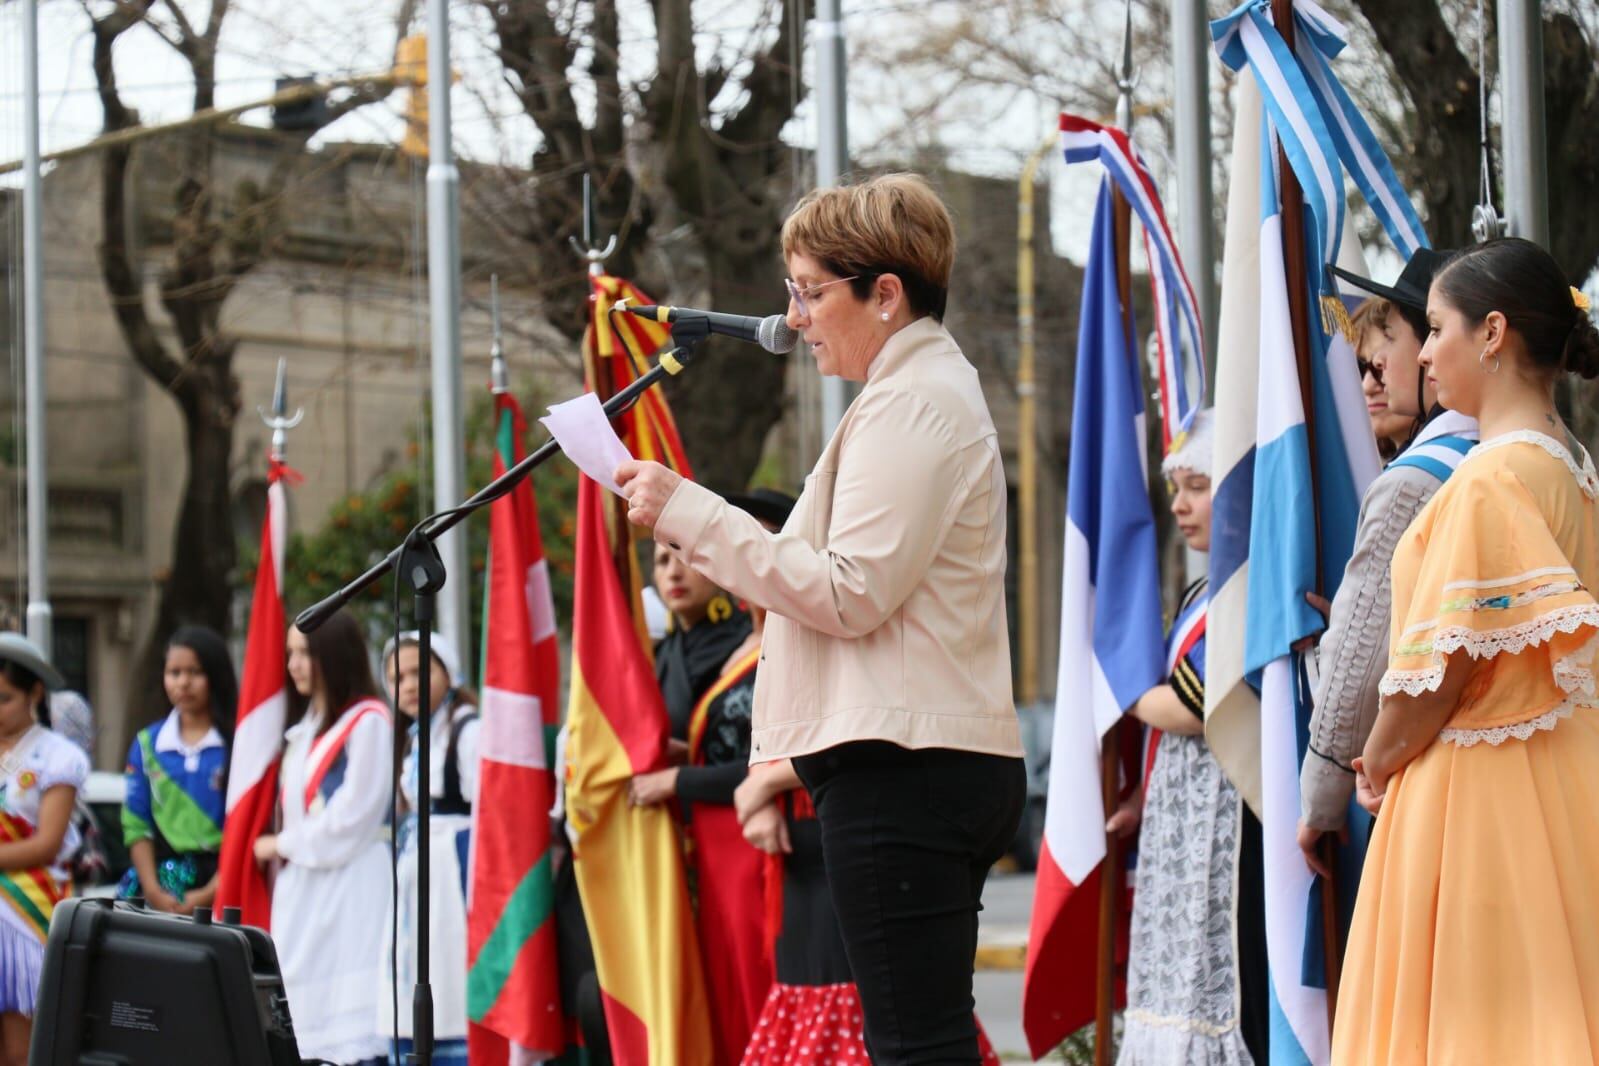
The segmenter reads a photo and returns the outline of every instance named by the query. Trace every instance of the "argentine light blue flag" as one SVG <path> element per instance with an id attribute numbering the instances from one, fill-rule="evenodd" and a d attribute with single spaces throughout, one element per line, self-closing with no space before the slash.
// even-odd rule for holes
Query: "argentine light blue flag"
<path id="1" fill-rule="evenodd" d="M 1230 200 L 1219 352 L 1217 469 L 1213 522 L 1211 631 L 1235 635 L 1212 645 L 1206 738 L 1262 821 L 1273 1064 L 1327 1063 L 1331 1051 L 1323 973 L 1305 961 L 1320 954 L 1309 942 L 1312 878 L 1298 854 L 1299 775 L 1312 705 L 1293 644 L 1325 624 L 1304 598 L 1312 590 L 1334 596 L 1352 547 L 1361 495 L 1378 468 L 1348 343 L 1313 312 L 1309 330 L 1308 391 L 1302 392 L 1290 315 L 1278 162 L 1285 156 L 1305 195 L 1306 299 L 1313 310 L 1330 287 L 1323 264 L 1355 258 L 1343 204 L 1345 168 L 1362 190 L 1381 200 L 1376 210 L 1397 247 L 1407 252 L 1426 240 L 1407 205 L 1390 196 L 1389 167 L 1331 77 L 1326 60 L 1336 53 L 1336 26 L 1313 4 L 1295 0 L 1296 21 L 1320 46 L 1291 52 L 1271 25 L 1267 4 L 1252 0 L 1211 26 L 1223 62 L 1253 75 L 1242 80 L 1234 180 L 1256 195 L 1255 211 Z M 1248 216 L 1259 223 L 1255 235 L 1242 232 Z"/>

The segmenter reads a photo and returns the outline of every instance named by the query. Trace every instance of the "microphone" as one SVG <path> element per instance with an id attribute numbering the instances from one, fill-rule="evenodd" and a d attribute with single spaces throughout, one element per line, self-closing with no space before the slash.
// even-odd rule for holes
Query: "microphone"
<path id="1" fill-rule="evenodd" d="M 665 323 L 692 321 L 701 324 L 710 332 L 756 343 L 772 354 L 787 354 L 797 346 L 799 335 L 787 323 L 784 315 L 777 314 L 761 317 L 738 315 L 669 306 L 619 304 L 614 308 L 642 317 Z"/>

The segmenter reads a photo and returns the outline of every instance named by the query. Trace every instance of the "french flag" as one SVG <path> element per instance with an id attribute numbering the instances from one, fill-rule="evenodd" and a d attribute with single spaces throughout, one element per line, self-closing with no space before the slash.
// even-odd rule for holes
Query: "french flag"
<path id="1" fill-rule="evenodd" d="M 1100 754 L 1104 737 L 1137 698 L 1165 678 L 1155 523 L 1146 488 L 1145 412 L 1139 367 L 1124 326 L 1116 276 L 1111 180 L 1107 178 L 1098 196 L 1083 293 L 1073 410 L 1058 682 L 1044 840 L 1038 866 L 1023 990 L 1023 1024 L 1033 1057 L 1041 1057 L 1094 1017 L 1097 914 L 1106 852 Z M 1111 871 L 1112 892 L 1120 889 L 1121 870 Z"/>

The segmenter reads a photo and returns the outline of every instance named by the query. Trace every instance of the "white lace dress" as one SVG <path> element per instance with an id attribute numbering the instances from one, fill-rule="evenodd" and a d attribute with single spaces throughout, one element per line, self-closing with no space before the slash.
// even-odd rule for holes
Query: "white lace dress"
<path id="1" fill-rule="evenodd" d="M 1125 1030 L 1117 1062 L 1131 1066 L 1230 1066 L 1252 1062 L 1240 1029 L 1239 978 L 1235 955 L 1234 904 L 1241 815 L 1239 795 L 1223 774 L 1201 736 L 1162 735 L 1146 794 L 1139 844 L 1133 907 Z"/>
<path id="2" fill-rule="evenodd" d="M 1127 1066 L 1236 1066 L 1253 1063 L 1240 1029 L 1241 1001 L 1236 949 L 1235 902 L 1241 830 L 1241 800 L 1200 736 L 1162 735 L 1147 784 L 1134 883 L 1127 999 L 1118 1063 Z M 1172 648 L 1173 687 L 1190 707 L 1203 702 L 1203 647 Z M 1172 641 L 1176 645 L 1194 613 L 1205 610 L 1202 589 L 1192 590 L 1173 628 Z"/>

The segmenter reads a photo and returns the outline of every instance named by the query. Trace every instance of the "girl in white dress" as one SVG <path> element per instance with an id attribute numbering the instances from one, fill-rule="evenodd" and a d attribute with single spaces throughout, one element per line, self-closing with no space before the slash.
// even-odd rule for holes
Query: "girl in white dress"
<path id="1" fill-rule="evenodd" d="M 380 962 L 384 976 L 379 1003 L 378 1025 L 382 1033 L 396 1032 L 400 1038 L 391 1060 L 404 1064 L 413 1050 L 411 1002 L 416 979 L 418 874 L 417 813 L 420 787 L 417 714 L 424 694 L 430 713 L 430 968 L 429 975 L 434 1011 L 433 1066 L 467 1066 L 467 896 L 472 808 L 477 792 L 480 721 L 473 692 L 466 685 L 453 644 L 435 632 L 430 638 L 431 670 L 419 670 L 419 633 L 409 630 L 385 648 L 382 671 L 407 728 L 406 754 L 399 777 L 405 813 L 399 831 L 399 868 L 398 959 L 399 1019 L 396 1027 L 388 980 L 394 972 L 394 937 L 385 935 Z"/>
<path id="2" fill-rule="evenodd" d="M 17 633 L 0 633 L 0 1065 L 25 1066 L 46 938 L 54 905 L 66 895 L 69 884 L 64 862 L 78 845 L 78 834 L 71 821 L 76 795 L 90 771 L 87 757 L 79 747 L 48 729 L 47 689 L 63 688 L 62 679 L 36 646 Z"/>
<path id="3" fill-rule="evenodd" d="M 375 953 L 389 923 L 392 896 L 387 831 L 394 758 L 393 732 L 387 707 L 379 700 L 361 630 L 353 617 L 341 611 L 309 635 L 290 627 L 287 642 L 291 716 L 301 717 L 286 733 L 280 780 L 282 827 L 277 835 L 259 837 L 254 850 L 259 861 L 284 861 L 274 886 L 271 924 L 301 1056 L 360 1066 L 385 1061 L 388 1037 L 377 1030 L 377 1003 L 385 976 Z"/>

